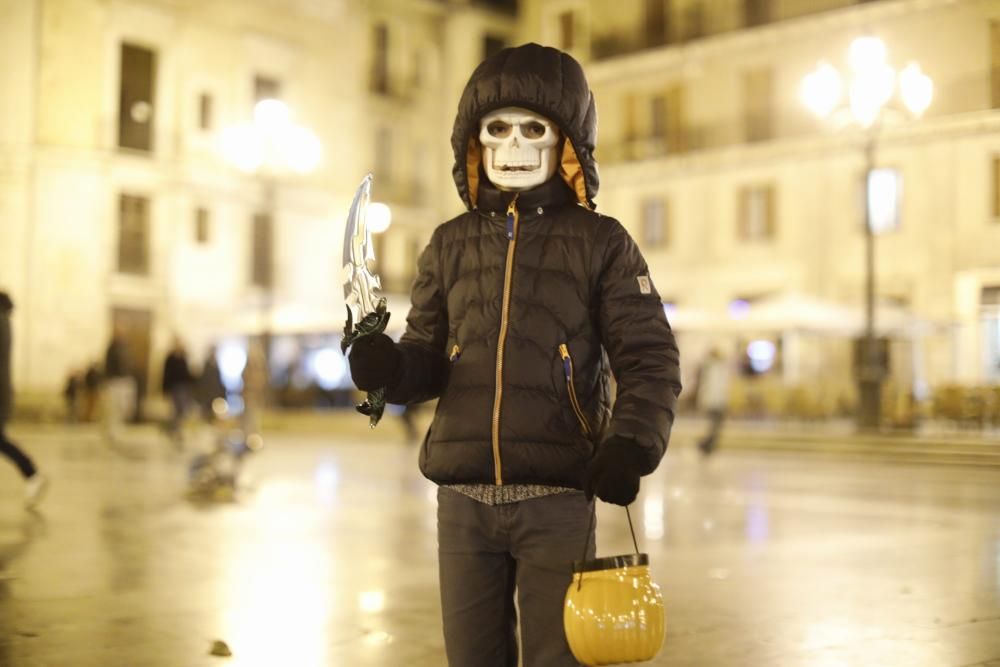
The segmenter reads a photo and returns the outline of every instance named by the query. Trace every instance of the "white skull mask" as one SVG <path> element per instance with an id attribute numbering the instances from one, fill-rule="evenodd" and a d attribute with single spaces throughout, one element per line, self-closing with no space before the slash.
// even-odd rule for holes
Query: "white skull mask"
<path id="1" fill-rule="evenodd" d="M 522 108 L 508 107 L 489 113 L 481 119 L 479 140 L 483 148 L 483 163 L 487 177 L 499 190 L 512 191 L 528 190 L 547 181 L 555 172 L 558 165 L 557 150 L 560 134 L 556 124 L 543 116 Z"/>

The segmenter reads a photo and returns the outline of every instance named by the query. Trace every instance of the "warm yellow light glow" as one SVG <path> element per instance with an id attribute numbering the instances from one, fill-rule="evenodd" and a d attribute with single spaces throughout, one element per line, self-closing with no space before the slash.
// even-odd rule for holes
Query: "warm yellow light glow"
<path id="1" fill-rule="evenodd" d="M 869 173 L 867 195 L 871 228 L 873 233 L 878 234 L 892 230 L 899 226 L 899 204 L 901 200 L 901 179 L 898 171 L 890 168 L 879 168 L 873 170 Z"/>
<path id="2" fill-rule="evenodd" d="M 830 114 L 840 101 L 843 88 L 841 77 L 833 66 L 826 62 L 821 62 L 814 71 L 804 78 L 800 92 L 800 96 L 804 104 L 819 117 L 824 118 Z"/>
<path id="3" fill-rule="evenodd" d="M 300 127 L 290 127 L 285 143 L 286 153 L 285 157 L 290 168 L 299 173 L 309 173 L 317 167 L 321 158 L 321 146 L 318 137 L 307 129 Z"/>
<path id="4" fill-rule="evenodd" d="M 887 58 L 887 47 L 881 39 L 872 36 L 858 37 L 850 44 L 848 59 L 852 70 L 858 74 L 885 66 Z"/>
<path id="5" fill-rule="evenodd" d="M 254 132 L 252 127 L 245 125 L 224 129 L 219 137 L 219 150 L 226 160 L 240 170 L 247 172 L 253 172 L 261 167 L 264 157 L 264 150 L 259 136 Z"/>
<path id="6" fill-rule="evenodd" d="M 904 104 L 910 112 L 917 116 L 922 115 L 930 105 L 933 98 L 933 82 L 921 69 L 917 63 L 911 62 L 899 74 L 900 95 Z"/>
<path id="7" fill-rule="evenodd" d="M 643 522 L 644 532 L 647 539 L 658 540 L 662 538 L 665 532 L 664 521 L 664 500 L 662 494 L 653 492 L 643 500 Z"/>
<path id="8" fill-rule="evenodd" d="M 379 613 L 384 609 L 385 603 L 385 595 L 383 591 L 364 591 L 359 596 L 359 606 L 362 612 L 369 613 Z"/>
<path id="9" fill-rule="evenodd" d="M 885 104 L 891 99 L 895 83 L 895 71 L 888 65 L 883 63 L 857 72 L 851 81 L 849 95 L 851 113 L 859 124 L 865 127 L 872 126 Z"/>
<path id="10" fill-rule="evenodd" d="M 314 170 L 321 162 L 322 150 L 318 137 L 311 131 L 292 122 L 290 110 L 283 102 L 273 99 L 264 99 L 254 106 L 254 121 L 252 125 L 243 125 L 226 129 L 220 135 L 220 151 L 226 160 L 243 171 L 250 172 L 265 170 L 278 172 L 288 170 L 303 174 Z"/>
<path id="11" fill-rule="evenodd" d="M 254 123 L 264 134 L 277 135 L 284 131 L 290 124 L 290 111 L 286 104 L 276 99 L 265 99 L 258 102 L 254 108 Z"/>
<path id="12" fill-rule="evenodd" d="M 385 232 L 389 227 L 391 223 L 391 210 L 389 206 L 383 203 L 373 202 L 368 205 L 366 221 L 368 229 L 373 234 Z"/>

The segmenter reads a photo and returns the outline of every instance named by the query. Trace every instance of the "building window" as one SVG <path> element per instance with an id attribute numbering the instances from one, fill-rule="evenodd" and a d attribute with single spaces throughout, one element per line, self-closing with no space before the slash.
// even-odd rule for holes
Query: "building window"
<path id="1" fill-rule="evenodd" d="M 130 44 L 122 43 L 120 51 L 121 61 L 120 72 L 118 147 L 149 152 L 153 150 L 154 98 L 156 67 L 156 56 L 154 51 Z"/>
<path id="2" fill-rule="evenodd" d="M 642 207 L 642 237 L 644 249 L 658 249 L 668 247 L 669 239 L 666 201 L 661 198 L 652 198 L 644 201 Z"/>
<path id="3" fill-rule="evenodd" d="M 258 287 L 269 288 L 273 286 L 273 261 L 272 257 L 273 229 L 273 219 L 269 213 L 258 213 L 253 216 L 251 264 L 251 284 Z"/>
<path id="4" fill-rule="evenodd" d="M 506 44 L 505 39 L 499 36 L 493 35 L 487 33 L 483 38 L 483 59 L 489 58 L 505 48 Z"/>
<path id="5" fill-rule="evenodd" d="M 623 109 L 622 114 L 624 121 L 624 137 L 626 141 L 632 141 L 638 138 L 639 134 L 638 128 L 637 95 L 633 93 L 627 93 L 622 100 Z"/>
<path id="6" fill-rule="evenodd" d="M 645 45 L 653 47 L 669 43 L 669 19 L 671 11 L 671 0 L 645 0 L 644 6 L 645 14 Z"/>
<path id="7" fill-rule="evenodd" d="M 203 207 L 198 207 L 195 212 L 195 239 L 198 244 L 207 244 L 210 239 L 210 214 L 208 209 Z"/>
<path id="8" fill-rule="evenodd" d="M 572 50 L 575 45 L 575 36 L 574 32 L 575 24 L 575 19 L 574 12 L 570 11 L 563 11 L 558 16 L 558 23 L 559 45 L 562 50 Z"/>
<path id="9" fill-rule="evenodd" d="M 745 136 L 747 141 L 752 142 L 766 141 L 773 137 L 773 119 L 774 115 L 773 100 L 773 76 L 771 68 L 762 68 L 746 72 L 743 78 L 744 100 L 744 116 Z"/>
<path id="10" fill-rule="evenodd" d="M 993 109 L 1000 108 L 1000 21 L 990 21 L 990 55 L 991 69 L 990 73 L 991 79 L 991 105 Z"/>
<path id="11" fill-rule="evenodd" d="M 683 16 L 683 23 L 682 38 L 686 41 L 697 39 L 705 36 L 706 30 L 706 21 L 704 7 L 702 3 L 693 3 L 685 8 Z"/>
<path id="12" fill-rule="evenodd" d="M 668 89 L 664 98 L 664 103 L 658 107 L 665 130 L 666 148 L 669 153 L 683 152 L 687 146 L 684 123 L 684 89 L 678 84 Z"/>
<path id="13" fill-rule="evenodd" d="M 984 286 L 981 291 L 980 306 L 980 316 L 983 327 L 985 375 L 987 381 L 993 383 L 1000 381 L 1000 286 Z"/>
<path id="14" fill-rule="evenodd" d="M 775 201 L 774 186 L 770 185 L 745 187 L 739 191 L 738 222 L 738 239 L 747 242 L 772 240 L 775 235 Z"/>
<path id="15" fill-rule="evenodd" d="M 372 91 L 380 94 L 389 94 L 389 33 L 388 26 L 384 23 L 377 23 L 373 29 L 373 44 L 374 50 L 373 54 Z"/>
<path id="16" fill-rule="evenodd" d="M 897 229 L 900 225 L 900 213 L 902 197 L 902 176 L 898 170 L 890 168 L 877 168 L 870 171 L 868 175 L 867 202 L 871 227 L 874 234 L 879 234 Z"/>
<path id="17" fill-rule="evenodd" d="M 198 128 L 203 131 L 212 130 L 214 123 L 214 118 L 213 99 L 211 95 L 207 93 L 200 93 L 198 100 Z"/>
<path id="18" fill-rule="evenodd" d="M 667 134 L 668 106 L 666 95 L 662 94 L 652 96 L 650 100 L 650 111 L 651 115 L 650 124 L 650 135 L 652 138 L 665 139 Z"/>
<path id="19" fill-rule="evenodd" d="M 150 206 L 148 197 L 122 194 L 119 197 L 119 232 L 118 255 L 118 271 L 125 274 L 142 275 L 149 275 L 149 259 L 150 225 L 149 216 Z"/>
<path id="20" fill-rule="evenodd" d="M 743 0 L 744 22 L 747 27 L 751 27 L 763 25 L 771 21 L 771 0 Z"/>
<path id="21" fill-rule="evenodd" d="M 274 78 L 261 75 L 254 76 L 254 102 L 256 103 L 266 99 L 281 99 L 281 84 L 279 80 Z"/>
<path id="22" fill-rule="evenodd" d="M 382 126 L 376 129 L 373 173 L 378 180 L 388 181 L 391 185 L 392 179 L 392 131 L 387 127 Z"/>
<path id="23" fill-rule="evenodd" d="M 993 222 L 1000 222 L 1000 155 L 992 157 L 991 186 L 992 214 Z"/>

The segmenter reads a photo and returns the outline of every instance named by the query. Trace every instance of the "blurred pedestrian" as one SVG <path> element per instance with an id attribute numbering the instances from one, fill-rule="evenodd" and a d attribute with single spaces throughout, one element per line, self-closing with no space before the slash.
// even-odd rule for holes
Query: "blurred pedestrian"
<path id="1" fill-rule="evenodd" d="M 98 399 L 102 381 L 101 372 L 97 363 L 91 363 L 87 369 L 83 377 L 83 390 L 82 421 L 86 422 L 90 422 L 94 421 L 96 413 Z"/>
<path id="2" fill-rule="evenodd" d="M 704 456 L 709 456 L 717 449 L 719 436 L 725 419 L 728 400 L 730 372 L 728 363 L 720 349 L 716 347 L 710 351 L 699 372 L 698 391 L 698 406 L 706 415 L 709 421 L 708 431 L 697 446 Z"/>
<path id="3" fill-rule="evenodd" d="M 63 395 L 66 407 L 66 419 L 68 424 L 74 424 L 78 421 L 80 413 L 80 400 L 82 392 L 82 381 L 81 374 L 75 369 L 69 373 L 64 388 Z"/>
<path id="4" fill-rule="evenodd" d="M 40 502 L 47 488 L 48 482 L 47 477 L 38 472 L 36 465 L 19 447 L 8 439 L 5 428 L 6 424 L 12 413 L 13 407 L 13 389 L 11 371 L 12 328 L 10 320 L 13 309 L 13 302 L 6 292 L 0 291 L 0 453 L 11 461 L 18 469 L 25 481 L 25 502 L 28 507 L 34 507 Z"/>
<path id="5" fill-rule="evenodd" d="M 214 345 L 209 348 L 198 382 L 198 399 L 204 419 L 210 423 L 214 420 L 213 404 L 216 399 L 225 399 L 227 395 L 227 390 L 223 380 L 217 358 L 217 349 Z"/>
<path id="6" fill-rule="evenodd" d="M 105 434 L 111 444 L 115 444 L 120 436 L 123 425 L 130 411 L 134 410 L 136 398 L 136 383 L 131 371 L 131 365 L 123 328 L 116 324 L 105 355 L 104 382 L 104 424 Z"/>
<path id="7" fill-rule="evenodd" d="M 165 359 L 162 377 L 162 389 L 164 396 L 170 398 L 172 409 L 172 415 L 168 425 L 168 431 L 174 444 L 179 447 L 182 443 L 182 427 L 184 418 L 193 401 L 194 379 L 188 363 L 186 350 L 181 340 L 175 336 L 172 348 Z"/>
<path id="8" fill-rule="evenodd" d="M 243 415 L 243 426 L 246 434 L 259 434 L 261 430 L 261 412 L 265 406 L 269 384 L 269 370 L 267 366 L 267 360 L 262 345 L 255 341 L 249 347 L 246 364 L 242 373 L 244 410 Z"/>

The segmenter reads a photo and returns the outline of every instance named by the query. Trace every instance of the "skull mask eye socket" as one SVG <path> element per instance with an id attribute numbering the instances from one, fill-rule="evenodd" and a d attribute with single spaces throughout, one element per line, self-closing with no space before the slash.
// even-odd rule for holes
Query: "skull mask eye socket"
<path id="1" fill-rule="evenodd" d="M 547 129 L 545 125 L 537 121 L 529 121 L 520 125 L 521 134 L 528 139 L 541 139 L 545 134 Z"/>
<path id="2" fill-rule="evenodd" d="M 487 127 L 487 132 L 493 137 L 500 138 L 504 138 L 510 135 L 512 130 L 512 125 L 506 122 L 498 120 L 496 120 L 489 123 Z"/>

